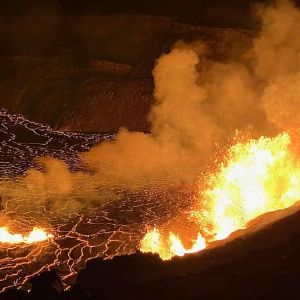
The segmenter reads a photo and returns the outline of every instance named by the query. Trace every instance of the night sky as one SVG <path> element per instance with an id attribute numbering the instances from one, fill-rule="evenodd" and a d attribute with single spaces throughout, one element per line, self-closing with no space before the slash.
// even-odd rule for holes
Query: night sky
<path id="1" fill-rule="evenodd" d="M 254 3 L 263 2 L 262 0 L 204 0 L 153 0 L 149 1 L 141 0 L 42 0 L 1 0 L 0 11 L 0 15 L 90 15 L 113 14 L 147 14 L 171 17 L 179 21 L 193 24 L 231 27 L 249 27 L 253 26 L 255 19 L 251 13 Z"/>

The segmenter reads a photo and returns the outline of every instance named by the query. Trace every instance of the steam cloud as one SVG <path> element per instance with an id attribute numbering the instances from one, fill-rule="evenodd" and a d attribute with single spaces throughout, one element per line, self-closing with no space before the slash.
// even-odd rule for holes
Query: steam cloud
<path id="1" fill-rule="evenodd" d="M 275 4 L 268 6 L 259 6 L 258 13 L 262 20 L 262 27 L 257 38 L 253 40 L 253 47 L 242 56 L 229 61 L 222 62 L 210 60 L 207 54 L 209 50 L 201 41 L 189 44 L 178 42 L 168 54 L 164 54 L 159 58 L 153 71 L 155 86 L 154 96 L 156 101 L 149 114 L 151 125 L 151 135 L 138 132 L 131 132 L 121 127 L 116 141 L 106 141 L 96 146 L 86 153 L 82 154 L 82 159 L 91 170 L 90 174 L 70 172 L 64 164 L 54 159 L 44 158 L 39 161 L 45 167 L 45 173 L 34 169 L 28 171 L 26 176 L 15 181 L 2 181 L 0 187 L 0 192 L 8 207 L 14 201 L 25 203 L 24 200 L 45 205 L 51 201 L 52 208 L 60 209 L 66 205 L 66 198 L 73 209 L 94 201 L 104 201 L 118 198 L 112 187 L 120 185 L 124 185 L 132 189 L 151 183 L 170 182 L 178 183 L 196 180 L 214 151 L 216 144 L 228 143 L 237 130 L 250 132 L 251 136 L 271 135 L 298 125 L 300 120 L 299 100 L 300 92 L 300 12 L 293 3 L 285 0 L 278 0 Z"/>

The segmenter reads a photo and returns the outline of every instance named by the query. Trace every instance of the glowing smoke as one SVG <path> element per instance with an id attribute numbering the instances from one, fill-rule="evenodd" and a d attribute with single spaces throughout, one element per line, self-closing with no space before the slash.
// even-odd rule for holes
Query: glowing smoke
<path id="1" fill-rule="evenodd" d="M 190 180 L 199 175 L 199 169 L 211 154 L 216 143 L 221 144 L 228 142 L 237 129 L 241 131 L 248 130 L 252 136 L 273 135 L 283 129 L 290 129 L 299 123 L 300 117 L 298 110 L 300 89 L 300 42 L 298 38 L 300 33 L 300 11 L 289 1 L 277 1 L 273 6 L 260 7 L 259 14 L 262 19 L 262 28 L 258 36 L 253 42 L 253 48 L 243 56 L 229 62 L 216 62 L 206 58 L 205 45 L 179 43 L 170 53 L 162 55 L 157 62 L 153 72 L 155 84 L 155 102 L 149 115 L 152 136 L 139 133 L 134 133 L 121 129 L 117 141 L 103 143 L 95 147 L 88 153 L 84 154 L 83 158 L 97 173 L 101 177 L 128 182 L 132 180 L 152 180 L 158 177 L 171 178 L 175 180 Z"/>
<path id="2" fill-rule="evenodd" d="M 81 156 L 91 171 L 89 174 L 70 172 L 64 164 L 53 159 L 42 159 L 45 171 L 29 170 L 26 176 L 15 181 L 3 181 L 0 186 L 1 194 L 8 208 L 15 200 L 45 205 L 50 203 L 52 208 L 70 207 L 76 209 L 92 202 L 100 202 L 118 198 L 111 187 L 123 184 L 130 188 L 136 188 L 147 183 L 158 182 L 184 182 L 196 180 L 204 167 L 213 156 L 216 144 L 225 144 L 229 142 L 236 130 L 247 131 L 253 136 L 272 135 L 283 129 L 288 129 L 292 126 L 298 125 L 300 118 L 298 99 L 300 91 L 300 39 L 300 11 L 289 1 L 277 1 L 273 6 L 260 7 L 259 14 L 262 19 L 262 28 L 248 53 L 229 61 L 217 62 L 207 58 L 208 48 L 200 42 L 190 44 L 178 43 L 170 53 L 164 54 L 157 60 L 153 73 L 155 85 L 155 102 L 149 114 L 151 125 L 151 135 L 121 129 L 115 141 L 105 141 Z"/>

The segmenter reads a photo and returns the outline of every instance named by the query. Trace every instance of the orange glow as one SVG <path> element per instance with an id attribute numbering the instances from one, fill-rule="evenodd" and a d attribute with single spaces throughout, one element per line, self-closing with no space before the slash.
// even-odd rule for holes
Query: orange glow
<path id="1" fill-rule="evenodd" d="M 146 234 L 141 243 L 141 252 L 147 252 L 158 253 L 162 259 L 169 259 L 176 255 L 181 255 L 202 250 L 212 241 L 224 239 L 236 230 L 246 228 L 248 222 L 265 213 L 289 207 L 300 199 L 300 160 L 291 149 L 291 139 L 289 134 L 284 133 L 272 138 L 261 137 L 257 140 L 251 140 L 244 143 L 240 142 L 230 147 L 227 158 L 219 167 L 217 172 L 207 177 L 207 189 L 200 190 L 197 202 L 190 212 L 190 217 L 199 229 L 198 239 L 191 250 L 186 250 L 182 245 L 181 238 L 170 233 L 166 242 L 163 233 L 156 228 Z"/>
<path id="2" fill-rule="evenodd" d="M 20 243 L 30 244 L 38 242 L 41 242 L 52 238 L 53 236 L 52 234 L 48 234 L 47 232 L 42 229 L 35 227 L 32 230 L 28 235 L 24 236 L 22 235 L 24 234 L 18 234 L 20 233 L 14 234 L 10 233 L 8 229 L 5 227 L 0 227 L 0 243 L 15 244 L 22 244 Z"/>
<path id="3" fill-rule="evenodd" d="M 186 249 L 183 245 L 181 239 L 175 234 L 170 232 L 167 240 L 165 241 L 163 240 L 161 235 L 158 229 L 154 228 L 153 230 L 148 232 L 143 239 L 141 247 L 141 251 L 144 252 L 159 253 L 160 257 L 164 260 L 170 259 L 174 256 L 182 256 L 188 253 L 194 253 L 204 249 L 206 246 L 205 241 L 201 235 L 202 234 L 198 234 L 197 240 L 194 241 L 193 245 L 190 249 Z"/>

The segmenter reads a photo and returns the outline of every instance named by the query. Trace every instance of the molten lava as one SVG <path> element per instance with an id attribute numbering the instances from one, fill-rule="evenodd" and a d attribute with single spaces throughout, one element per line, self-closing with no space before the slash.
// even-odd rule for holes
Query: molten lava
<path id="1" fill-rule="evenodd" d="M 197 240 L 192 242 L 191 249 L 184 249 L 183 244 L 187 237 L 180 237 L 171 232 L 165 235 L 165 230 L 159 230 L 155 228 L 147 233 L 141 243 L 141 252 L 158 253 L 163 260 L 169 259 L 176 255 L 182 256 L 187 253 L 197 252 L 203 249 L 212 241 L 224 239 L 236 230 L 246 228 L 249 221 L 264 213 L 286 208 L 297 202 L 300 198 L 300 161 L 292 147 L 292 141 L 289 133 L 284 133 L 272 138 L 262 137 L 256 140 L 252 139 L 246 142 L 239 142 L 230 147 L 226 159 L 219 167 L 217 172 L 207 176 L 207 187 L 199 192 L 195 205 L 189 214 L 190 219 L 199 227 Z"/>
<path id="2" fill-rule="evenodd" d="M 30 244 L 40 242 L 51 239 L 53 235 L 46 232 L 45 230 L 35 227 L 32 230 L 28 235 L 24 236 L 22 235 L 24 234 L 14 234 L 10 233 L 8 229 L 5 227 L 0 227 L 0 243 L 15 244 L 23 244 L 21 243 Z"/>
<path id="3" fill-rule="evenodd" d="M 142 242 L 142 246 L 141 251 L 146 252 L 159 253 L 160 257 L 164 260 L 168 260 L 174 256 L 182 256 L 188 253 L 193 253 L 198 252 L 202 250 L 206 247 L 206 243 L 200 233 L 197 238 L 194 242 L 192 247 L 190 249 L 186 249 L 183 245 L 182 241 L 178 236 L 171 232 L 170 232 L 167 240 L 163 240 L 161 235 L 158 230 L 159 229 L 154 228 L 154 229 L 147 233 Z"/>

